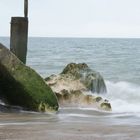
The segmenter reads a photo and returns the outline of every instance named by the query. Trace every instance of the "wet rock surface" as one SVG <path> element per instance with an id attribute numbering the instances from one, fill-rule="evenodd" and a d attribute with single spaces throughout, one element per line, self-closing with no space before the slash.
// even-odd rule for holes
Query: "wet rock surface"
<path id="1" fill-rule="evenodd" d="M 58 99 L 60 106 L 78 106 L 98 108 L 99 109 L 109 111 L 111 110 L 111 106 L 108 100 L 102 98 L 101 95 L 106 93 L 107 91 L 105 83 L 103 77 L 97 72 L 96 72 L 89 68 L 87 64 L 83 63 L 79 64 L 71 63 L 69 64 L 68 64 L 60 74 L 56 75 L 51 75 L 51 76 L 46 78 L 45 80 L 46 82 L 52 89 L 55 93 L 58 98 Z"/>
<path id="2" fill-rule="evenodd" d="M 39 111 L 43 112 L 50 111 L 58 110 L 58 102 L 56 96 L 51 89 L 45 82 L 34 70 L 29 67 L 25 66 L 19 59 L 4 46 L 0 43 L 0 98 L 1 96 L 4 98 L 8 101 L 9 105 L 16 106 L 20 106 L 28 110 Z M 8 107 L 10 106 L 5 106 Z"/>

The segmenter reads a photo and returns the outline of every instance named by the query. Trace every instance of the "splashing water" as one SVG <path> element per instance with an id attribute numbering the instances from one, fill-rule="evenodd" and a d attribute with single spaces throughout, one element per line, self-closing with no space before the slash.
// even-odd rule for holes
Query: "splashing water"
<path id="1" fill-rule="evenodd" d="M 0 105 L 5 105 L 5 104 L 0 98 Z"/>
<path id="2" fill-rule="evenodd" d="M 105 95 L 103 96 L 108 99 L 111 103 L 113 112 L 120 113 L 140 113 L 140 87 L 137 85 L 131 83 L 120 81 L 122 82 L 116 82 L 118 83 L 107 81 L 106 80 L 107 90 L 108 88 L 108 93 Z"/>

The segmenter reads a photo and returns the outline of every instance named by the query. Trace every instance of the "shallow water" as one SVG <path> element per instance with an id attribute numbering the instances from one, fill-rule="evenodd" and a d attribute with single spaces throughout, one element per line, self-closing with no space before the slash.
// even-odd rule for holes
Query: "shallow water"
<path id="1" fill-rule="evenodd" d="M 60 109 L 60 111 L 56 114 L 47 114 L 27 113 L 5 114 L 1 114 L 0 117 L 0 139 L 15 140 L 22 140 L 27 139 L 32 140 L 36 139 L 55 140 L 72 140 L 70 139 L 79 140 L 92 140 L 90 139 L 99 140 L 119 140 L 117 139 L 126 140 L 130 140 L 134 139 L 136 140 L 140 138 L 139 127 L 140 121 L 139 117 L 136 116 L 131 114 L 125 114 L 125 115 L 120 113 L 116 114 L 112 113 L 99 112 L 94 110 L 80 109 L 76 108 L 70 109 L 72 108 L 66 108 L 64 109 Z"/>
<path id="2" fill-rule="evenodd" d="M 58 113 L 54 114 L 43 114 L 31 112 L 9 113 L 0 113 L 0 139 L 19 140 L 29 139 L 30 140 L 38 139 L 53 140 L 68 140 L 72 139 L 79 140 L 92 140 L 90 139 L 99 140 L 140 140 L 140 134 L 139 132 L 140 128 L 140 80 L 139 76 L 140 68 L 140 39 L 89 39 L 47 38 L 29 38 L 29 44 L 27 64 L 32 67 L 44 77 L 48 76 L 53 73 L 56 74 L 61 72 L 65 65 L 71 62 L 86 62 L 91 68 L 100 72 L 104 77 L 106 82 L 108 93 L 103 97 L 108 99 L 111 103 L 112 107 L 112 112 L 102 112 L 91 108 L 73 107 L 61 108 Z M 9 38 L 0 38 L 0 42 L 4 43 L 5 45 L 9 46 Z"/>

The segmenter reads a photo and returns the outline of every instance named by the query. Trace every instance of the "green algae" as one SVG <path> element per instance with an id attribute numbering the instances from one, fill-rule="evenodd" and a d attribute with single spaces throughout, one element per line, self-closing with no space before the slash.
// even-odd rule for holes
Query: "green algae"
<path id="1" fill-rule="evenodd" d="M 5 97 L 10 104 L 15 105 L 21 106 L 30 110 L 39 111 L 45 112 L 47 109 L 45 108 L 48 108 L 52 110 L 58 110 L 59 105 L 58 104 L 57 98 L 56 96 L 48 85 L 46 85 L 45 81 L 32 69 L 31 68 L 24 65 L 18 58 L 2 45 L 0 43 L 0 89 L 2 90 L 1 94 Z M 45 106 L 43 110 L 43 106 L 41 110 L 40 109 L 40 104 L 44 104 Z"/>

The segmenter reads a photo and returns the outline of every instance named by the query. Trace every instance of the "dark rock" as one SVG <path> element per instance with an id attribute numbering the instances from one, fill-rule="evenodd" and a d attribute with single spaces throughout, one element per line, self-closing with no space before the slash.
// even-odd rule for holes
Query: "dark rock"
<path id="1" fill-rule="evenodd" d="M 108 110 L 106 111 L 111 110 L 111 104 L 107 102 L 102 102 L 104 103 L 101 103 L 100 107 L 104 110 Z"/>
<path id="2" fill-rule="evenodd" d="M 82 91 L 78 90 L 71 90 L 70 93 L 71 95 L 76 97 L 77 99 L 79 96 L 83 96 L 83 95 Z"/>
<path id="3" fill-rule="evenodd" d="M 67 90 L 63 89 L 62 92 L 61 90 L 62 96 L 64 100 L 68 100 L 70 98 L 69 93 Z"/>
<path id="4" fill-rule="evenodd" d="M 102 97 L 96 97 L 95 100 L 96 98 L 96 102 L 100 102 L 102 99 Z"/>
<path id="5" fill-rule="evenodd" d="M 58 99 L 58 101 L 63 99 L 63 95 L 61 93 L 57 93 L 55 92 L 56 95 Z"/>

